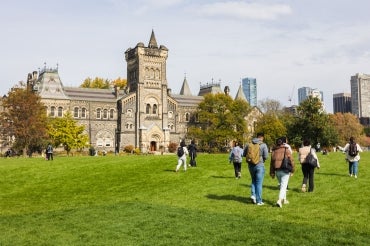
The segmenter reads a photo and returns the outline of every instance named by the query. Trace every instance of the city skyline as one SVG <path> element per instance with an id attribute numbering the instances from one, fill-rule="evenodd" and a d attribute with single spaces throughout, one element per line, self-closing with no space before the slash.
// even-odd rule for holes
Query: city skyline
<path id="1" fill-rule="evenodd" d="M 171 51 L 167 64 L 167 81 L 174 94 L 179 92 L 185 74 L 193 96 L 199 92 L 199 84 L 209 83 L 213 79 L 221 82 L 222 88 L 229 86 L 231 96 L 235 95 L 243 77 L 255 77 L 258 82 L 258 101 L 268 98 L 278 100 L 285 106 L 290 106 L 289 99 L 293 88 L 294 105 L 299 101 L 297 88 L 306 87 L 316 88 L 324 93 L 324 102 L 329 113 L 333 111 L 333 94 L 350 92 L 350 78 L 357 73 L 370 74 L 370 34 L 363 30 L 368 30 L 370 23 L 367 13 L 370 3 L 364 0 L 354 1 L 283 1 L 210 1 L 159 0 L 125 1 L 107 0 L 85 1 L 30 1 L 20 0 L 16 1 L 4 0 L 2 4 L 3 13 L 0 17 L 0 25 L 3 31 L 0 47 L 1 60 L 0 93 L 3 95 L 20 80 L 25 81 L 28 73 L 43 67 L 45 61 L 48 67 L 56 67 L 59 63 L 59 72 L 64 86 L 79 86 L 86 77 L 101 77 L 109 79 L 126 78 L 126 65 L 123 53 L 129 48 L 135 47 L 138 42 L 148 43 L 148 34 L 153 28 L 159 45 L 164 45 Z"/>

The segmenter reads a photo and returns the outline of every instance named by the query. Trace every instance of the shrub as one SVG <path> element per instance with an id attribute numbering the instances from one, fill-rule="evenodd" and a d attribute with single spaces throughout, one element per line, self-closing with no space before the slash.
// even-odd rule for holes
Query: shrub
<path id="1" fill-rule="evenodd" d="M 170 144 L 169 142 L 168 151 L 171 153 L 175 153 L 176 149 L 177 151 L 178 144 L 177 143 L 171 142 Z"/>
<path id="2" fill-rule="evenodd" d="M 123 150 L 124 152 L 128 153 L 132 153 L 134 149 L 134 146 L 132 145 L 126 145 Z"/>

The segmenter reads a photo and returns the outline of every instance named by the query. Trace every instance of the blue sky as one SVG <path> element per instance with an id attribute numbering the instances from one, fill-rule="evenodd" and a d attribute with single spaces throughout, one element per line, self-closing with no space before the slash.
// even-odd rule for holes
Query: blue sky
<path id="1" fill-rule="evenodd" d="M 138 42 L 148 43 L 153 28 L 158 44 L 166 46 L 169 50 L 169 56 L 167 62 L 167 78 L 169 86 L 174 93 L 178 93 L 185 73 L 193 94 L 198 94 L 199 84 L 213 81 L 220 81 L 222 87 L 229 86 L 234 97 L 242 77 L 257 77 L 258 89 L 258 100 L 269 98 L 279 100 L 283 105 L 290 106 L 289 97 L 293 94 L 293 101 L 297 102 L 297 88 L 305 86 L 320 89 L 324 94 L 324 100 L 328 112 L 332 112 L 332 93 L 350 92 L 350 77 L 357 73 L 370 73 L 370 19 L 369 13 L 370 0 L 282 0 L 278 1 L 266 0 L 245 1 L 149 0 L 92 0 L 88 1 L 68 0 L 61 1 L 25 0 L 2 0 L 0 4 L 2 12 L 0 16 L 0 26 L 2 34 L 0 40 L 0 94 L 6 94 L 11 87 L 21 80 L 25 81 L 28 73 L 43 67 L 45 61 L 47 67 L 59 66 L 59 74 L 64 85 L 69 86 L 79 86 L 86 77 L 101 77 L 111 79 L 126 77 L 126 64 L 123 53 L 129 48 L 135 47 Z"/>

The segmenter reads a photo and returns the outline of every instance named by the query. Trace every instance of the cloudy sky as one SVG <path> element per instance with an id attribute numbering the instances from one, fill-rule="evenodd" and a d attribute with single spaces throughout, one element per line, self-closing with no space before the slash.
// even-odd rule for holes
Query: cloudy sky
<path id="1" fill-rule="evenodd" d="M 290 106 L 289 97 L 293 95 L 293 102 L 298 103 L 297 89 L 306 86 L 319 89 L 324 92 L 324 100 L 328 112 L 332 112 L 332 97 L 334 93 L 350 92 L 350 77 L 357 73 L 370 73 L 370 0 L 251 0 L 247 1 L 227 0 L 80 0 L 1 0 L 0 33 L 0 92 L 3 96 L 14 85 L 21 80 L 25 81 L 28 73 L 43 67 L 55 67 L 58 63 L 60 76 L 64 86 L 79 86 L 86 77 L 101 77 L 111 79 L 126 77 L 126 64 L 123 53 L 130 47 L 135 47 L 138 42 L 148 43 L 153 28 L 159 45 L 164 45 L 170 50 L 167 62 L 167 80 L 173 93 L 178 93 L 185 74 L 194 95 L 198 93 L 200 84 L 220 80 L 222 88 L 229 86 L 233 97 L 243 77 L 253 77 L 257 79 L 258 87 L 258 100 L 269 98 L 279 100 L 283 105 Z"/>

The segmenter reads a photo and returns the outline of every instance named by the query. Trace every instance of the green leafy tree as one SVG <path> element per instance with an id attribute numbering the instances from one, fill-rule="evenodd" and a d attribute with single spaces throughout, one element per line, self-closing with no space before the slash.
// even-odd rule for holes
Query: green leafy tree
<path id="1" fill-rule="evenodd" d="M 205 95 L 204 100 L 199 104 L 197 112 L 198 118 L 198 122 L 196 122 L 189 128 L 188 137 L 199 139 L 203 146 L 204 150 L 211 151 L 222 151 L 229 147 L 229 142 L 232 140 L 242 141 L 243 134 L 247 133 L 247 126 L 245 118 L 251 110 L 250 105 L 245 101 L 239 99 L 234 100 L 228 95 L 222 93 L 216 94 L 210 94 L 212 93 Z"/>
<path id="2" fill-rule="evenodd" d="M 275 140 L 280 137 L 285 136 L 286 136 L 287 130 L 285 126 L 281 120 L 279 119 L 275 113 L 271 111 L 271 112 L 264 114 L 259 120 L 256 124 L 255 132 L 263 132 L 264 134 L 264 141 L 268 146 L 272 146 L 275 144 Z"/>
<path id="3" fill-rule="evenodd" d="M 60 118 L 50 118 L 48 126 L 48 132 L 54 146 L 58 146 L 62 145 L 67 152 L 67 156 L 72 149 L 81 149 L 88 146 L 88 136 L 84 132 L 84 126 L 79 126 L 73 118 L 69 111 L 64 117 Z"/>
<path id="4" fill-rule="evenodd" d="M 323 146 L 330 146 L 336 144 L 336 140 L 337 136 L 336 132 L 333 128 L 328 116 L 323 109 L 322 103 L 319 99 L 315 97 L 310 96 L 300 104 L 297 109 L 297 115 L 294 119 L 292 124 L 288 126 L 288 135 L 292 136 L 290 140 L 291 142 L 294 141 L 294 146 L 299 146 L 303 139 L 309 139 L 312 144 L 320 143 Z"/>
<path id="5" fill-rule="evenodd" d="M 28 154 L 30 156 L 35 152 L 41 152 L 47 138 L 47 133 L 46 129 L 47 121 L 45 106 L 41 102 L 40 96 L 35 93 L 22 82 L 20 82 L 17 86 L 13 87 L 6 97 L 3 98 L 3 104 L 5 111 L 1 113 L 1 123 L 3 131 L 3 135 L 7 136 L 8 139 L 14 139 L 14 143 L 8 143 L 9 147 L 13 147 L 18 152 L 22 152 L 24 156 Z"/>
<path id="6" fill-rule="evenodd" d="M 82 88 L 96 88 L 105 89 L 109 89 L 110 87 L 111 82 L 107 79 L 103 79 L 103 78 L 96 77 L 93 79 L 89 77 L 87 78 L 86 78 L 80 86 Z"/>

